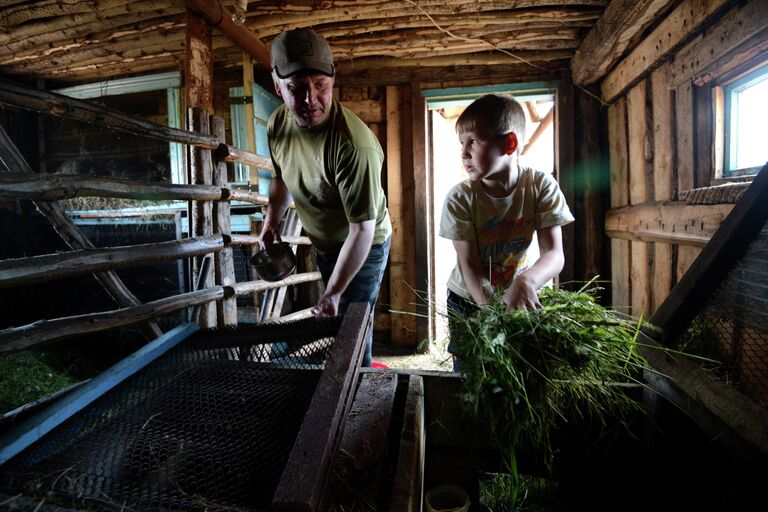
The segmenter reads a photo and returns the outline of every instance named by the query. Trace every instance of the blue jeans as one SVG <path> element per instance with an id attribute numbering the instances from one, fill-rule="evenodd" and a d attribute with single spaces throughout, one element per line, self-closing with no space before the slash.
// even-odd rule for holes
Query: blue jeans
<path id="1" fill-rule="evenodd" d="M 463 336 L 465 327 L 461 321 L 457 321 L 457 318 L 468 318 L 478 311 L 478 307 L 475 303 L 460 296 L 449 289 L 447 293 L 447 299 L 446 303 L 448 312 L 449 338 L 448 352 L 453 355 L 453 372 L 461 372 L 463 368 L 463 363 L 456 355 L 456 349 L 454 340 Z"/>
<path id="2" fill-rule="evenodd" d="M 372 245 L 369 255 L 358 272 L 340 298 L 338 314 L 343 315 L 351 303 L 368 301 L 371 306 L 371 328 L 368 335 L 362 365 L 366 367 L 371 366 L 372 359 L 373 315 L 383 276 L 387 264 L 391 241 L 391 236 L 384 243 Z M 340 250 L 327 253 L 317 253 L 316 263 L 326 286 L 338 259 Z"/>

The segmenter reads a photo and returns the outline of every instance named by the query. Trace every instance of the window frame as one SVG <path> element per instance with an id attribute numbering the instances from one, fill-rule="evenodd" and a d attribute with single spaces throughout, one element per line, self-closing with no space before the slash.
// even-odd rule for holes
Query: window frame
<path id="1" fill-rule="evenodd" d="M 726 178 L 730 177 L 753 176 L 762 168 L 762 165 L 755 166 L 747 168 L 731 168 L 732 137 L 734 125 L 732 115 L 736 96 L 742 91 L 753 85 L 768 79 L 768 60 L 749 70 L 741 76 L 717 87 L 722 90 L 723 100 L 723 140 L 722 175 Z"/>

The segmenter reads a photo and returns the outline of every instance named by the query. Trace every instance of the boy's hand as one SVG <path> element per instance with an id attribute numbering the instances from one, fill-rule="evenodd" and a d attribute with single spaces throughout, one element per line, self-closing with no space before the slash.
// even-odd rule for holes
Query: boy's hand
<path id="1" fill-rule="evenodd" d="M 535 284 L 527 279 L 524 272 L 514 279 L 512 283 L 503 296 L 503 301 L 507 306 L 506 311 L 508 312 L 514 309 L 535 310 L 541 308 Z"/>

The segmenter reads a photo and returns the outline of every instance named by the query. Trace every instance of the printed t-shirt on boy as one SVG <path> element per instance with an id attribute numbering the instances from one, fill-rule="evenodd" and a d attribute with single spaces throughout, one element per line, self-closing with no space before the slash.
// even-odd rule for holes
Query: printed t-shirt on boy
<path id="1" fill-rule="evenodd" d="M 521 169 L 518 182 L 510 195 L 503 198 L 490 197 L 482 188 L 480 181 L 466 180 L 454 186 L 448 194 L 444 203 L 439 232 L 439 236 L 452 240 L 476 241 L 483 269 L 490 269 L 490 279 L 493 287 L 508 287 L 516 275 L 527 268 L 526 254 L 536 230 L 556 225 L 566 225 L 574 220 L 558 184 L 550 174 L 525 168 Z M 458 260 L 448 281 L 448 289 L 468 300 L 473 300 L 462 276 Z"/>

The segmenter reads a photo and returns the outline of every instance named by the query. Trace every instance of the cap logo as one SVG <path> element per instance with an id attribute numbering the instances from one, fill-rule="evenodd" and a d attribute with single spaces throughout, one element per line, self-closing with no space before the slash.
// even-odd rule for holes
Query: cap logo
<path id="1" fill-rule="evenodd" d="M 310 56 L 314 55 L 312 42 L 308 40 L 297 40 L 294 49 L 296 56 Z"/>

